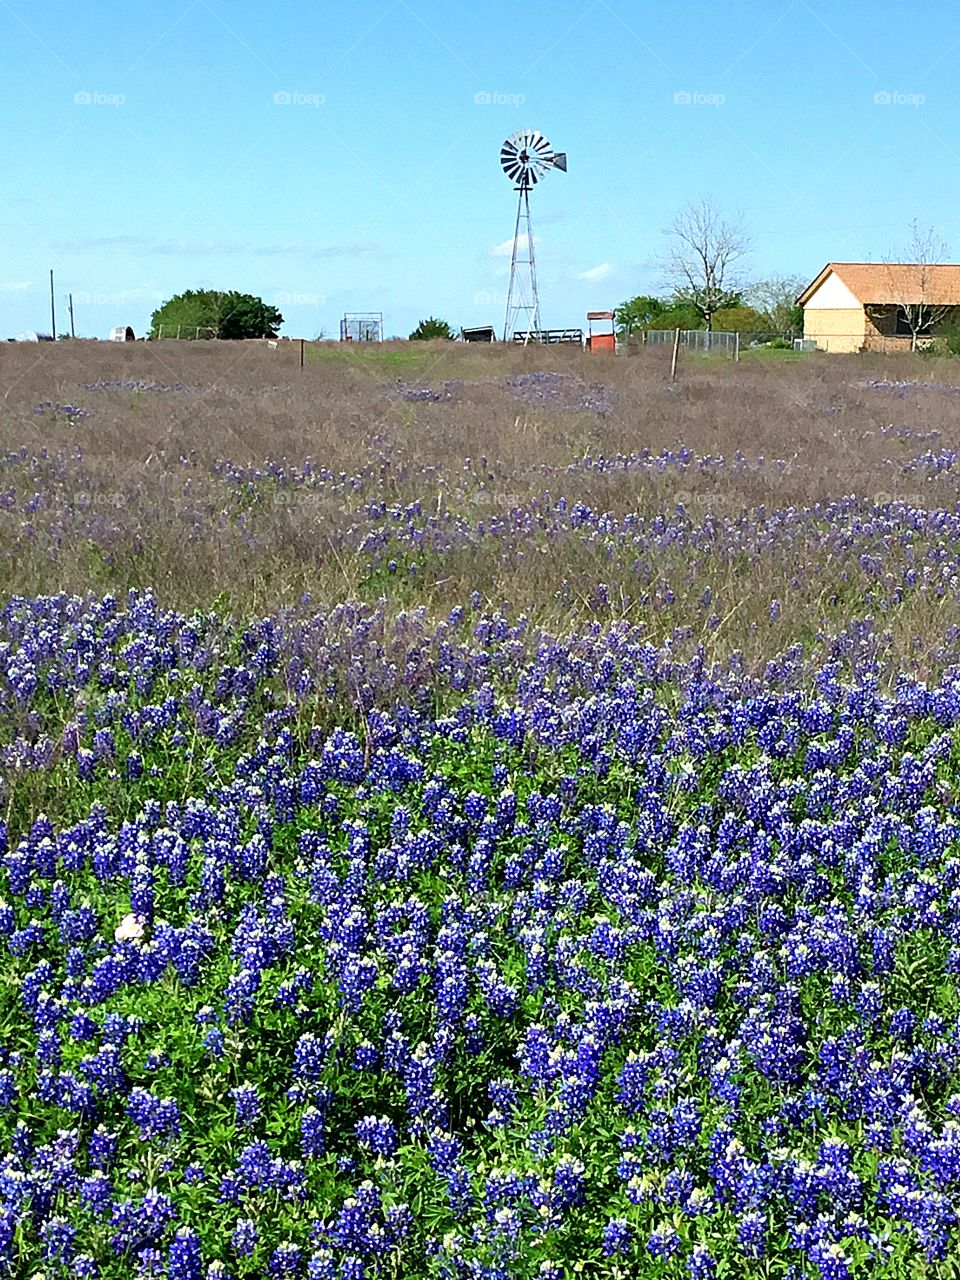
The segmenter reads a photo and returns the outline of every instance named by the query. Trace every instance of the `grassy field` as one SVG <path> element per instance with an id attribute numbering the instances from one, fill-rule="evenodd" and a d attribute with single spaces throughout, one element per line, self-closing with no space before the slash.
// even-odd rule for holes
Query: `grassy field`
<path id="1" fill-rule="evenodd" d="M 774 512 L 811 511 L 853 496 L 864 512 L 891 503 L 952 509 L 957 495 L 953 470 L 914 460 L 957 445 L 956 390 L 939 388 L 956 376 L 933 361 L 857 357 L 769 360 L 755 353 L 738 365 L 689 357 L 672 387 L 661 351 L 623 359 L 571 351 L 401 343 L 372 348 L 312 347 L 300 371 L 297 345 L 166 343 L 125 346 L 86 343 L 0 350 L 0 446 L 5 452 L 0 480 L 9 498 L 0 509 L 0 541 L 10 593 L 152 590 L 170 607 L 199 608 L 218 598 L 244 614 L 266 612 L 308 592 L 319 609 L 347 597 L 403 608 L 415 603 L 437 617 L 471 593 L 547 624 L 573 618 L 642 621 L 654 639 L 691 625 L 712 651 L 741 647 L 753 658 L 842 621 L 852 595 L 876 593 L 870 573 L 835 549 L 826 562 L 819 553 L 833 534 L 831 517 L 805 517 L 787 532 Z M 686 532 L 654 551 L 648 523 L 639 540 L 585 526 L 578 535 L 555 505 L 558 499 L 619 521 L 631 513 L 646 522 L 661 514 Z M 886 623 L 905 645 L 932 632 L 945 602 L 920 589 L 885 605 Z M 708 521 L 738 525 L 744 555 L 732 556 L 724 538 L 689 538 Z M 933 386 L 873 390 L 866 380 L 903 378 Z M 377 504 L 418 512 L 399 520 L 378 513 Z M 715 603 L 705 612 L 700 602 L 706 589 Z M 38 494 L 27 521 L 22 507 Z M 722 626 L 704 626 L 714 612 Z"/>
<path id="2" fill-rule="evenodd" d="M 739 364 L 687 357 L 671 385 L 667 349 L 625 358 L 571 351 L 404 343 L 353 349 L 261 344 L 163 343 L 0 347 L 0 1277 L 97 1280 L 733 1280 L 958 1280 L 960 1266 L 960 368 L 936 359 L 747 353 Z"/>

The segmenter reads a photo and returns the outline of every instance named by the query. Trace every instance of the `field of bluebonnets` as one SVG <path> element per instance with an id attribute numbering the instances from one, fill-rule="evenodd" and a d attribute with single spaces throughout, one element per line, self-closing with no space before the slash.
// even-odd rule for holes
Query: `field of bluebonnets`
<path id="1" fill-rule="evenodd" d="M 816 357 L 689 363 L 672 387 L 659 354 L 622 358 L 430 345 L 308 354 L 231 344 L 65 345 L 0 349 L 0 1260 L 8 1277 L 558 1280 L 574 1277 L 954 1277 L 960 1274 L 960 366 L 917 358 Z"/>

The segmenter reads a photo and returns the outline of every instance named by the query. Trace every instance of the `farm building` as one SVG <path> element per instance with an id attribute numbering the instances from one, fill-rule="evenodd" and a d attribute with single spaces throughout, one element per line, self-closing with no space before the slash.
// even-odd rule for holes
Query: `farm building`
<path id="1" fill-rule="evenodd" d="M 960 318 L 960 265 L 948 264 L 828 263 L 797 300 L 804 313 L 804 338 L 815 340 L 819 349 L 831 352 L 855 352 L 863 349 L 889 351 L 906 350 L 929 341 L 940 329 Z"/>

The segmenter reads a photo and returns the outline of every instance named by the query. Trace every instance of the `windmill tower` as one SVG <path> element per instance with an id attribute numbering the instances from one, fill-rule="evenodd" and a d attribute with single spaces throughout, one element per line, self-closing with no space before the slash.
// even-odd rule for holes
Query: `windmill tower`
<path id="1" fill-rule="evenodd" d="M 514 134 L 505 141 L 500 151 L 500 162 L 505 173 L 514 182 L 518 198 L 503 339 L 508 342 L 514 332 L 523 333 L 527 342 L 541 331 L 532 226 L 530 217 L 529 194 L 532 187 L 552 168 L 567 172 L 566 153 L 555 152 L 546 138 L 537 130 L 523 129 Z"/>

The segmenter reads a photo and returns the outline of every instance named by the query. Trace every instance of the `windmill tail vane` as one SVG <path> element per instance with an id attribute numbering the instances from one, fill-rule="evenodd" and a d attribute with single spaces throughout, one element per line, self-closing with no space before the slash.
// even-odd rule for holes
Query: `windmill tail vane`
<path id="1" fill-rule="evenodd" d="M 504 331 L 504 341 L 509 341 L 512 331 L 523 335 L 524 342 L 535 340 L 540 330 L 539 304 L 534 253 L 534 242 L 529 204 L 529 192 L 552 168 L 567 172 L 567 158 L 564 152 L 555 152 L 544 135 L 537 130 L 525 129 L 512 134 L 503 144 L 500 153 L 501 166 L 509 179 L 514 182 L 519 197 L 512 249 L 510 275 Z M 526 325 L 519 323 L 525 318 Z"/>

